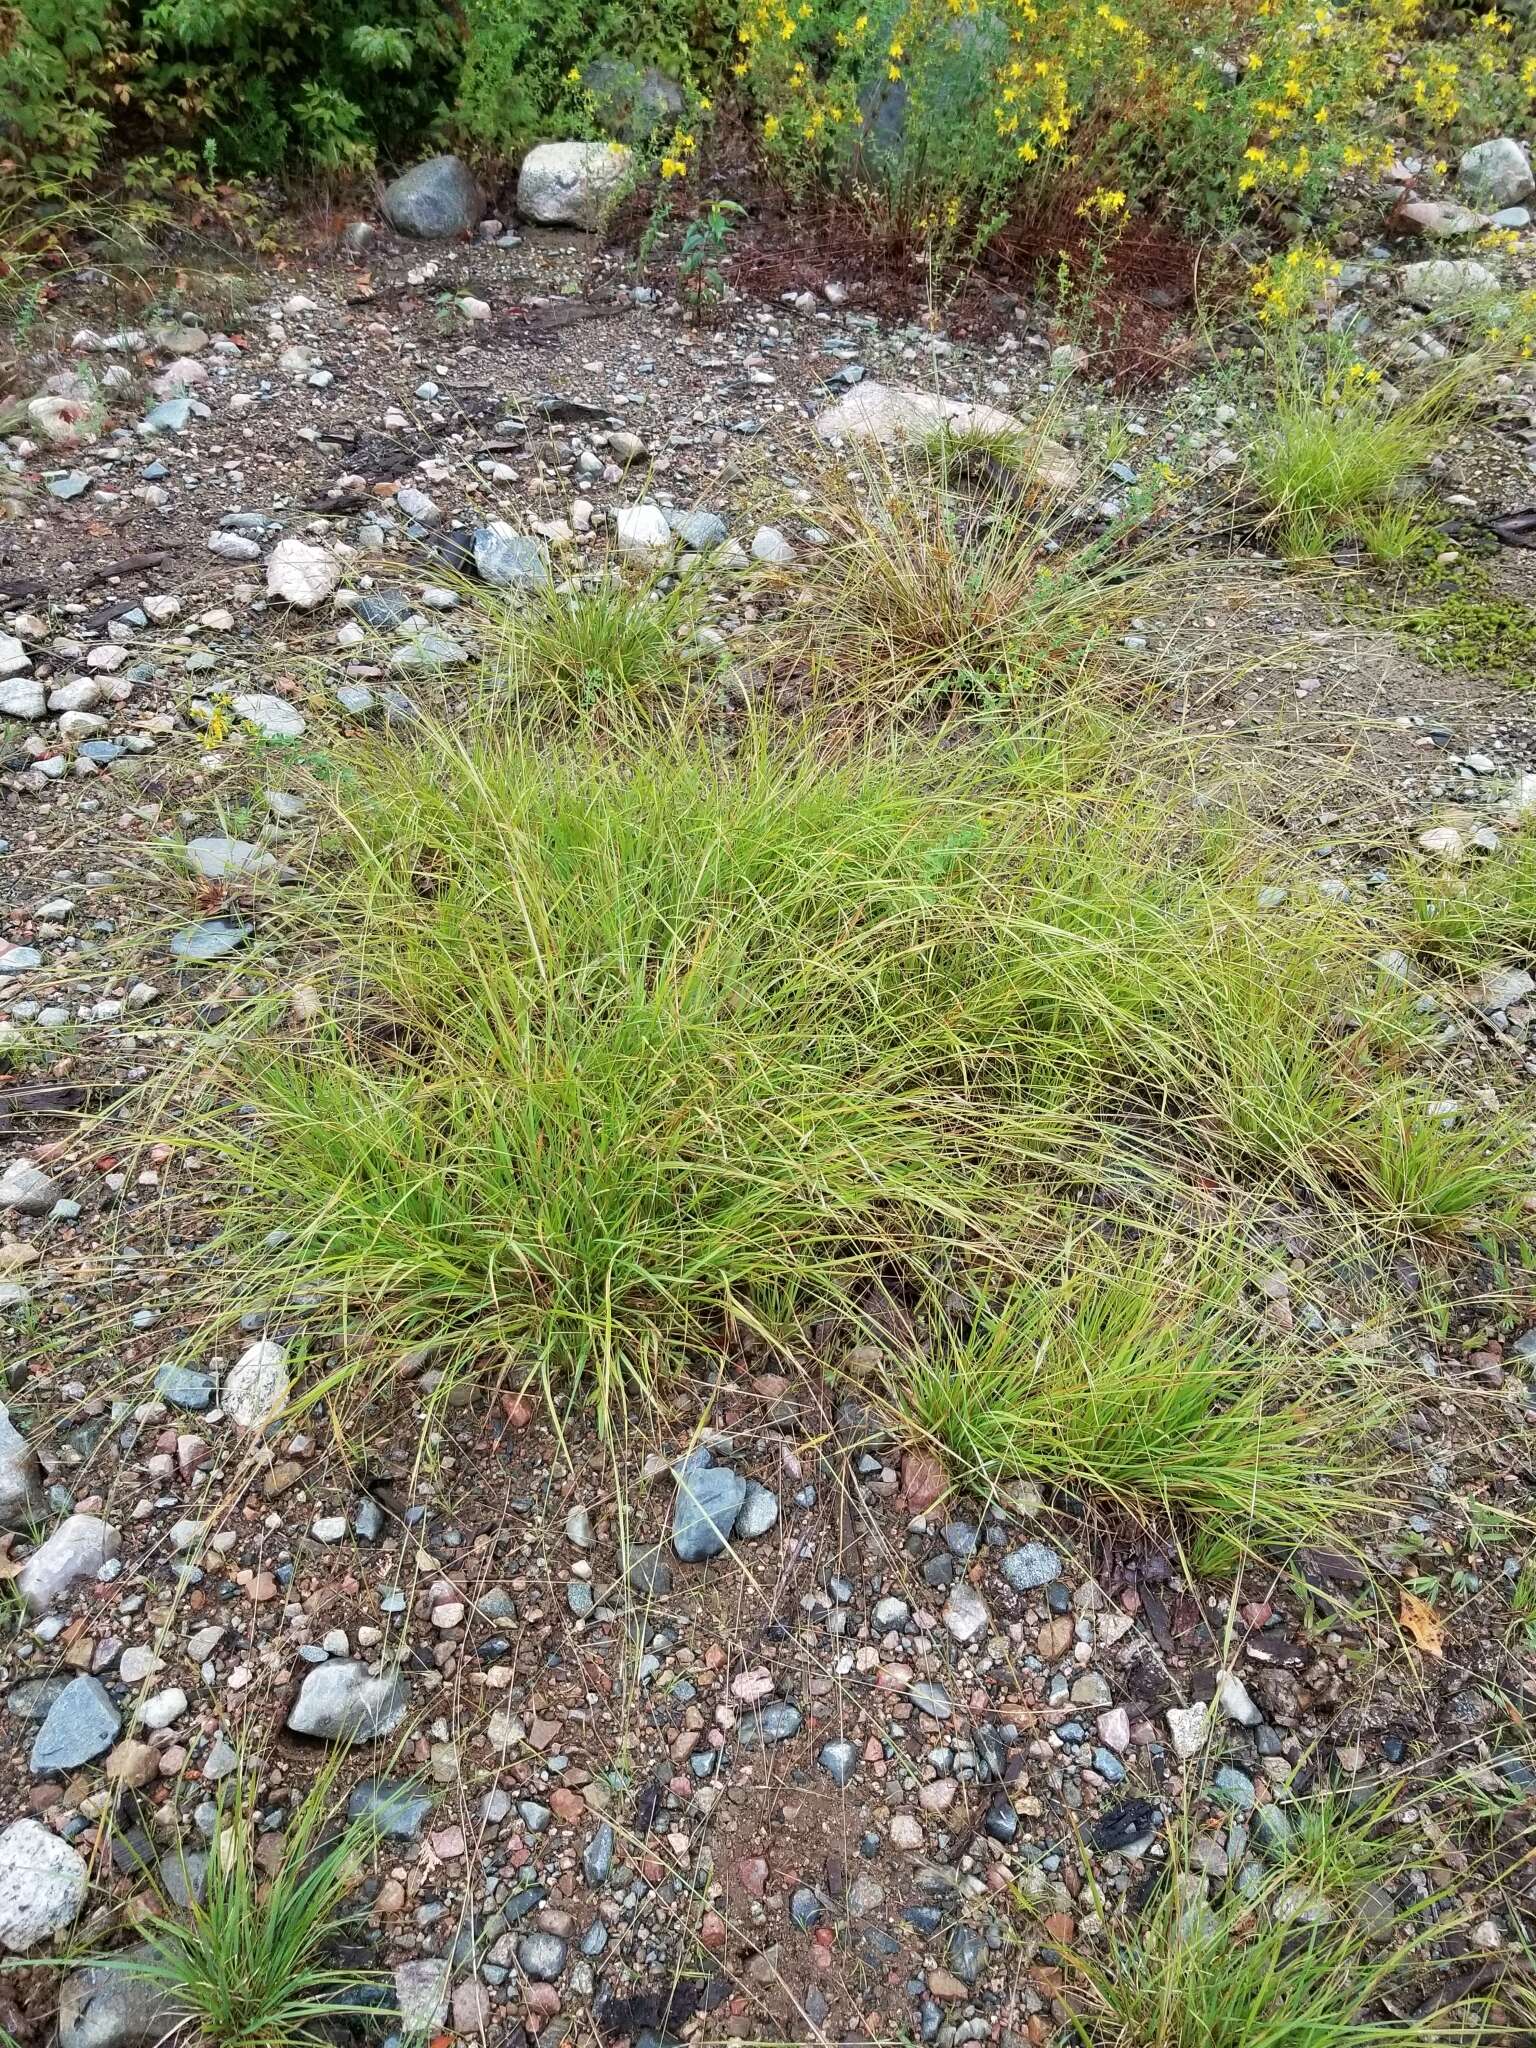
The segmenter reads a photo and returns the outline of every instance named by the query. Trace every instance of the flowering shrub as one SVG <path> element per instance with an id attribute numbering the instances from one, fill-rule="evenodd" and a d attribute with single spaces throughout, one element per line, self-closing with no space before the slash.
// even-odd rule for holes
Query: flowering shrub
<path id="1" fill-rule="evenodd" d="M 1178 8 L 1169 0 L 744 0 L 733 70 L 751 102 L 764 147 L 791 184 L 851 177 L 880 192 L 910 226 L 952 228 L 1048 196 L 1053 203 L 1094 189 L 1124 190 L 1134 204 L 1167 197 L 1191 227 L 1215 226 L 1265 198 L 1311 206 L 1340 175 L 1383 168 L 1394 155 L 1393 128 L 1452 138 L 1473 110 L 1484 134 L 1494 102 L 1528 104 L 1536 93 L 1536 60 L 1516 61 L 1511 22 L 1494 10 L 1467 19 L 1455 35 L 1421 21 L 1424 0 L 1202 0 Z"/>

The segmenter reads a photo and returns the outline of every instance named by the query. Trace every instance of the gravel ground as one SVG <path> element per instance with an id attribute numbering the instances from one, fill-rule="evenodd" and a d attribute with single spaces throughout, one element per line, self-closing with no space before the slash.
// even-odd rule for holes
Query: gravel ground
<path id="1" fill-rule="evenodd" d="M 718 513 L 748 558 L 770 501 L 795 557 L 814 544 L 815 413 L 852 370 L 1033 413 L 1060 372 L 1042 332 L 966 347 L 862 313 L 857 280 L 785 306 L 738 302 L 702 331 L 586 240 L 533 236 L 452 249 L 377 242 L 358 262 L 317 255 L 245 302 L 103 334 L 87 277 L 67 289 L 21 395 L 78 399 L 88 438 L 48 443 L 34 414 L 0 477 L 0 633 L 0 864 L 1 1288 L 17 1445 L 0 1435 L 0 1484 L 22 1612 L 0 1645 L 0 1934 L 20 1946 L 2 1869 L 70 1844 L 89 1867 L 88 1935 L 127 1925 L 151 1871 L 194 1880 L 221 1776 L 257 1772 L 266 1841 L 332 1746 L 360 1803 L 388 1798 L 386 1846 L 356 1941 L 409 2024 L 502 2042 L 659 2036 L 1043 2041 L 1055 2030 L 1066 1949 L 1166 1858 L 1170 1832 L 1187 1825 L 1212 1881 L 1272 1854 L 1299 1802 L 1326 1786 L 1411 1788 L 1411 1886 L 1463 1895 L 1467 1981 L 1521 1942 L 1532 1649 L 1511 1623 L 1507 1588 L 1528 1546 L 1534 1333 L 1507 1349 L 1483 1327 L 1476 1251 L 1450 1328 L 1383 1338 L 1421 1393 L 1404 1432 L 1404 1498 L 1376 1548 L 1388 1574 L 1440 1576 L 1445 1641 L 1425 1655 L 1343 1559 L 1309 1554 L 1297 1573 L 1200 1597 L 1148 1534 L 1018 1488 L 987 1500 L 956 1492 L 845 1381 L 787 1380 L 744 1363 L 614 1450 L 508 1396 L 426 1418 L 427 1382 L 408 1373 L 354 1436 L 240 1427 L 296 1332 L 254 1312 L 220 1358 L 186 1366 L 187 1276 L 217 1220 L 216 1179 L 196 1157 L 134 1147 L 113 1102 L 145 1079 L 168 1091 L 203 1018 L 288 969 L 239 957 L 242 844 L 283 858 L 292 751 L 345 752 L 348 734 L 478 648 L 486 618 L 459 597 L 468 529 L 496 515 L 575 562 L 623 507 Z M 1214 784 L 1237 762 L 1268 768 L 1276 829 L 1338 832 L 1318 859 L 1348 888 L 1430 823 L 1506 834 L 1536 756 L 1529 699 L 1503 683 L 1433 673 L 1340 612 L 1337 589 L 1247 561 L 1147 628 L 1166 664 L 1169 729 L 1200 732 Z M 1530 499 L 1532 390 L 1511 383 L 1449 466 L 1466 517 Z M 1135 463 L 1176 456 L 1216 486 L 1242 423 L 1188 390 L 1137 402 Z M 1277 1216 L 1278 1314 L 1345 1316 L 1332 1250 Z M 1533 1013 L 1520 999 L 1463 1041 L 1467 1087 L 1514 1090 L 1532 1067 Z M 52 2038 L 53 1976 L 0 1978 L 0 2020 L 25 2044 Z M 73 2048 L 141 2039 L 122 1978 L 62 2031 Z M 758 583 L 723 568 L 713 610 L 727 649 L 758 622 Z M 1090 385 L 1067 387 L 1063 431 L 1091 455 L 1112 412 Z M 69 1864 L 27 1883 L 65 1926 L 80 1902 Z M 166 839 L 202 846 L 202 884 L 167 881 Z M 288 554 L 287 602 L 268 591 L 274 550 L 297 539 L 323 552 Z M 1513 553 L 1492 570 L 1517 595 L 1531 580 Z"/>

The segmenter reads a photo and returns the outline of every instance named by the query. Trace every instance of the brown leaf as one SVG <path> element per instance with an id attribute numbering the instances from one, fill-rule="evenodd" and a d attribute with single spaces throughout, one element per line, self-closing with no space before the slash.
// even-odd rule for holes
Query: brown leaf
<path id="1" fill-rule="evenodd" d="M 1425 1655 L 1437 1658 L 1443 1657 L 1443 1628 L 1432 1607 L 1423 1598 L 1403 1588 L 1400 1595 L 1399 1623 L 1404 1630 Z"/>

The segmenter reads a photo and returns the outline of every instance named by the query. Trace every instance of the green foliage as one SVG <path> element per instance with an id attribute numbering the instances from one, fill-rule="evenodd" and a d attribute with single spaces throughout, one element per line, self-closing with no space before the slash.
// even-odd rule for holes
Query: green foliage
<path id="1" fill-rule="evenodd" d="M 466 39 L 453 126 L 473 147 L 495 154 L 517 151 L 555 131 L 569 135 L 598 133 L 603 109 L 586 91 L 582 71 L 594 58 L 620 52 L 633 65 L 652 63 L 685 80 L 692 70 L 694 11 L 688 0 L 599 0 L 595 6 L 578 0 L 465 0 Z"/>
<path id="2" fill-rule="evenodd" d="M 4 128 L 0 135 L 0 169 L 25 167 L 27 192 L 34 198 L 55 200 L 97 170 L 113 125 L 114 84 L 129 85 L 139 64 L 132 51 L 124 16 L 114 0 L 16 0 L 0 7 L 0 106 L 4 111 Z"/>
<path id="3" fill-rule="evenodd" d="M 288 1820 L 276 1869 L 268 1876 L 256 1860 L 259 1808 L 253 1787 L 242 1776 L 219 1816 L 208 1856 L 205 1895 L 182 1913 L 166 1901 L 139 1924 L 149 1954 L 97 1956 L 95 1963 L 151 1983 L 175 2006 L 191 2015 L 199 2039 L 216 2048 L 312 2048 L 331 2037 L 335 2022 L 353 2017 L 369 1976 L 331 1962 L 326 1951 L 354 1918 L 345 1903 L 365 1868 L 377 1834 L 366 1818 L 334 1830 L 332 1811 L 339 1767 L 327 1763 Z"/>
<path id="4" fill-rule="evenodd" d="M 719 266 L 740 218 L 745 218 L 745 209 L 734 201 L 713 199 L 704 215 L 690 221 L 683 234 L 677 268 L 682 294 L 696 316 L 720 300 L 724 292 L 724 280 Z"/>
<path id="5" fill-rule="evenodd" d="M 1455 589 L 1432 604 L 1397 614 L 1392 623 L 1420 659 L 1439 669 L 1500 676 L 1519 689 L 1536 687 L 1536 609 L 1518 597 L 1493 592 L 1486 574 L 1471 570 L 1462 572 Z"/>
<path id="6" fill-rule="evenodd" d="M 1250 1549 L 1289 1550 L 1327 1530 L 1334 1541 L 1374 1505 L 1370 1480 L 1384 1404 L 1339 1363 L 1266 1347 L 1235 1313 L 1232 1252 L 1157 1249 L 1123 1256 L 1087 1238 L 1072 1242 L 1057 1267 L 1015 1280 L 1003 1293 L 939 1313 L 933 1334 L 901 1376 L 899 1405 L 966 1473 L 1081 1489 L 1134 1515 L 1173 1523 L 1203 1567 L 1224 1569 Z"/>

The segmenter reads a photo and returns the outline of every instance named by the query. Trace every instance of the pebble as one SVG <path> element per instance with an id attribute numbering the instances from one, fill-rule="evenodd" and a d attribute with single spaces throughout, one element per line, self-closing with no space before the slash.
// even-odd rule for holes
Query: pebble
<path id="1" fill-rule="evenodd" d="M 55 1699 L 31 1747 L 30 1768 L 38 1774 L 72 1771 L 106 1753 L 121 1731 L 121 1717 L 105 1688 L 95 1677 L 83 1675 L 74 1678 Z"/>
<path id="2" fill-rule="evenodd" d="M 682 1562 L 701 1562 L 716 1556 L 728 1546 L 735 1520 L 746 1498 L 746 1482 L 728 1467 L 702 1462 L 708 1454 L 697 1453 L 683 1462 L 676 1474 L 677 1492 L 673 1511 L 671 1537 L 674 1552 Z"/>
<path id="3" fill-rule="evenodd" d="M 1020 1593 L 1039 1589 L 1059 1578 L 1062 1571 L 1062 1560 L 1054 1549 L 1042 1542 L 1031 1542 L 1005 1554 L 1000 1565 L 1003 1576 L 1012 1589 Z"/>
<path id="4" fill-rule="evenodd" d="M 364 1664 L 348 1660 L 334 1660 L 312 1669 L 306 1676 L 285 1724 L 293 1732 L 348 1744 L 382 1738 L 394 1732 L 405 1716 L 407 1701 L 406 1681 L 395 1670 L 371 1675 Z"/>

